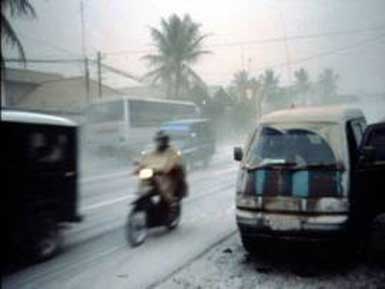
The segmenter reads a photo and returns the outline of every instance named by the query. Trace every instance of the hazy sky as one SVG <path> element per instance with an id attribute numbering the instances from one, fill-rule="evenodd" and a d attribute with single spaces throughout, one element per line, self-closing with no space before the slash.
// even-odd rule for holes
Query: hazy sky
<path id="1" fill-rule="evenodd" d="M 346 92 L 385 92 L 385 0 L 219 0 L 84 0 L 85 12 L 85 27 L 87 54 L 93 58 L 99 49 L 104 55 L 104 62 L 136 75 L 142 75 L 148 68 L 140 58 L 153 49 L 149 32 L 149 26 L 158 26 L 161 17 L 167 17 L 174 12 L 180 15 L 189 13 L 194 21 L 201 23 L 202 32 L 209 34 L 205 47 L 213 52 L 203 58 L 193 67 L 208 84 L 229 84 L 234 73 L 241 68 L 248 69 L 251 74 L 257 77 L 261 71 L 272 66 L 280 76 L 282 84 L 287 84 L 290 80 L 290 72 L 302 67 L 308 69 L 313 79 L 317 77 L 320 71 L 328 66 L 334 69 L 340 74 L 340 90 Z M 36 8 L 38 18 L 34 20 L 29 19 L 15 20 L 14 24 L 26 48 L 27 56 L 31 58 L 68 58 L 81 56 L 80 1 L 30 0 Z M 80 65 L 66 65 L 39 66 L 40 69 L 58 70 L 64 72 L 81 73 Z M 109 84 L 119 86 L 130 85 L 127 81 L 110 73 L 105 73 L 104 78 Z M 285 64 L 289 58 L 290 68 Z M 284 42 L 285 34 L 288 40 Z"/>

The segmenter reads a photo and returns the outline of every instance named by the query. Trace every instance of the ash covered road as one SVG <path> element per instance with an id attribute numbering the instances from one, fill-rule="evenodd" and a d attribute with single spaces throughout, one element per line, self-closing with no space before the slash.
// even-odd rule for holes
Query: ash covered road
<path id="1" fill-rule="evenodd" d="M 136 178 L 130 175 L 130 168 L 88 177 L 81 180 L 81 198 L 80 211 L 86 217 L 84 222 L 71 228 L 65 232 L 65 242 L 62 252 L 56 257 L 44 263 L 24 267 L 2 278 L 2 288 L 42 289 L 49 288 L 159 288 L 163 289 L 190 288 L 278 288 L 384 288 L 385 274 L 383 267 L 364 262 L 353 263 L 345 262 L 336 267 L 317 267 L 316 260 L 299 264 L 296 258 L 286 259 L 281 256 L 248 258 L 240 243 L 236 231 L 234 212 L 234 188 L 237 166 L 231 159 L 231 147 L 218 152 L 209 168 L 198 168 L 189 174 L 190 194 L 184 203 L 182 223 L 176 231 L 155 230 L 142 246 L 133 249 L 127 244 L 124 234 L 124 226 L 129 207 L 129 202 L 133 199 L 136 186 Z M 311 267 L 316 274 L 304 276 L 302 272 Z"/>
<path id="2" fill-rule="evenodd" d="M 129 209 L 128 204 L 133 199 L 136 186 L 136 178 L 130 175 L 130 169 L 87 178 L 81 181 L 81 199 L 80 212 L 86 217 L 84 222 L 71 228 L 65 232 L 65 242 L 63 250 L 58 256 L 46 262 L 23 268 L 4 277 L 2 281 L 2 288 L 144 288 L 157 283 L 195 257 L 214 245 L 225 237 L 234 232 L 235 228 L 233 209 L 234 187 L 237 166 L 231 161 L 231 149 L 218 151 L 209 168 L 199 168 L 189 174 L 190 195 L 184 202 L 182 221 L 179 228 L 171 233 L 161 229 L 153 232 L 145 244 L 138 248 L 129 248 L 124 235 L 124 226 Z"/>

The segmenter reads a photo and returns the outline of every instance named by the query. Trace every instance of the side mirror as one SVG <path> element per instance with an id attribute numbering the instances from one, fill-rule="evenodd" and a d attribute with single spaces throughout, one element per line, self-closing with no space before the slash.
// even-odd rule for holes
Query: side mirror
<path id="1" fill-rule="evenodd" d="M 374 161 L 375 159 L 376 151 L 375 147 L 371 146 L 364 146 L 361 151 L 360 160 L 361 162 L 370 163 Z"/>
<path id="2" fill-rule="evenodd" d="M 243 151 L 241 147 L 234 147 L 233 152 L 233 157 L 235 161 L 241 161 L 243 158 Z"/>

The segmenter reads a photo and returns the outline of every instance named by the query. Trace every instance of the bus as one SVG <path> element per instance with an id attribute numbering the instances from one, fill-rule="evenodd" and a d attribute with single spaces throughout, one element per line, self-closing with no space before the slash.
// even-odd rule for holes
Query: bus
<path id="1" fill-rule="evenodd" d="M 160 99 L 143 98 L 123 96 L 122 96 L 94 102 L 87 108 L 87 121 L 85 125 L 85 132 L 86 144 L 94 150 L 106 149 L 110 151 L 138 153 L 152 138 L 154 134 L 159 128 L 161 123 L 169 121 L 187 118 L 198 118 L 200 114 L 198 106 L 192 102 Z"/>

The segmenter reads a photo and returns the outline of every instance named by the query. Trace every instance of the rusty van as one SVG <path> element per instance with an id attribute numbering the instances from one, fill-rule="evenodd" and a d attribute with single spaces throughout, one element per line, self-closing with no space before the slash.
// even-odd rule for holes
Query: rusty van
<path id="1" fill-rule="evenodd" d="M 348 236 L 353 237 L 350 233 L 358 228 L 368 227 L 368 222 L 377 213 L 384 209 L 384 194 L 380 194 L 381 189 L 377 188 L 377 197 L 375 181 L 371 180 L 371 192 L 365 192 L 366 182 L 364 176 L 382 175 L 382 173 L 372 174 L 367 172 L 374 167 L 367 164 L 373 161 L 375 148 L 360 144 L 365 137 L 366 121 L 360 109 L 341 107 L 324 107 L 322 108 L 298 108 L 273 112 L 263 117 L 250 137 L 244 149 L 238 147 L 234 148 L 234 159 L 241 162 L 236 187 L 236 219 L 242 242 L 247 251 L 255 251 L 258 240 L 267 239 L 316 241 L 337 239 Z M 375 214 L 372 208 L 364 205 L 369 198 L 378 206 Z M 379 125 L 378 132 L 383 132 L 384 126 Z M 384 172 L 384 166 L 375 168 Z M 377 148 L 385 147 L 385 142 Z M 385 140 L 383 135 L 378 140 Z M 376 182 L 382 182 L 379 177 Z"/>

